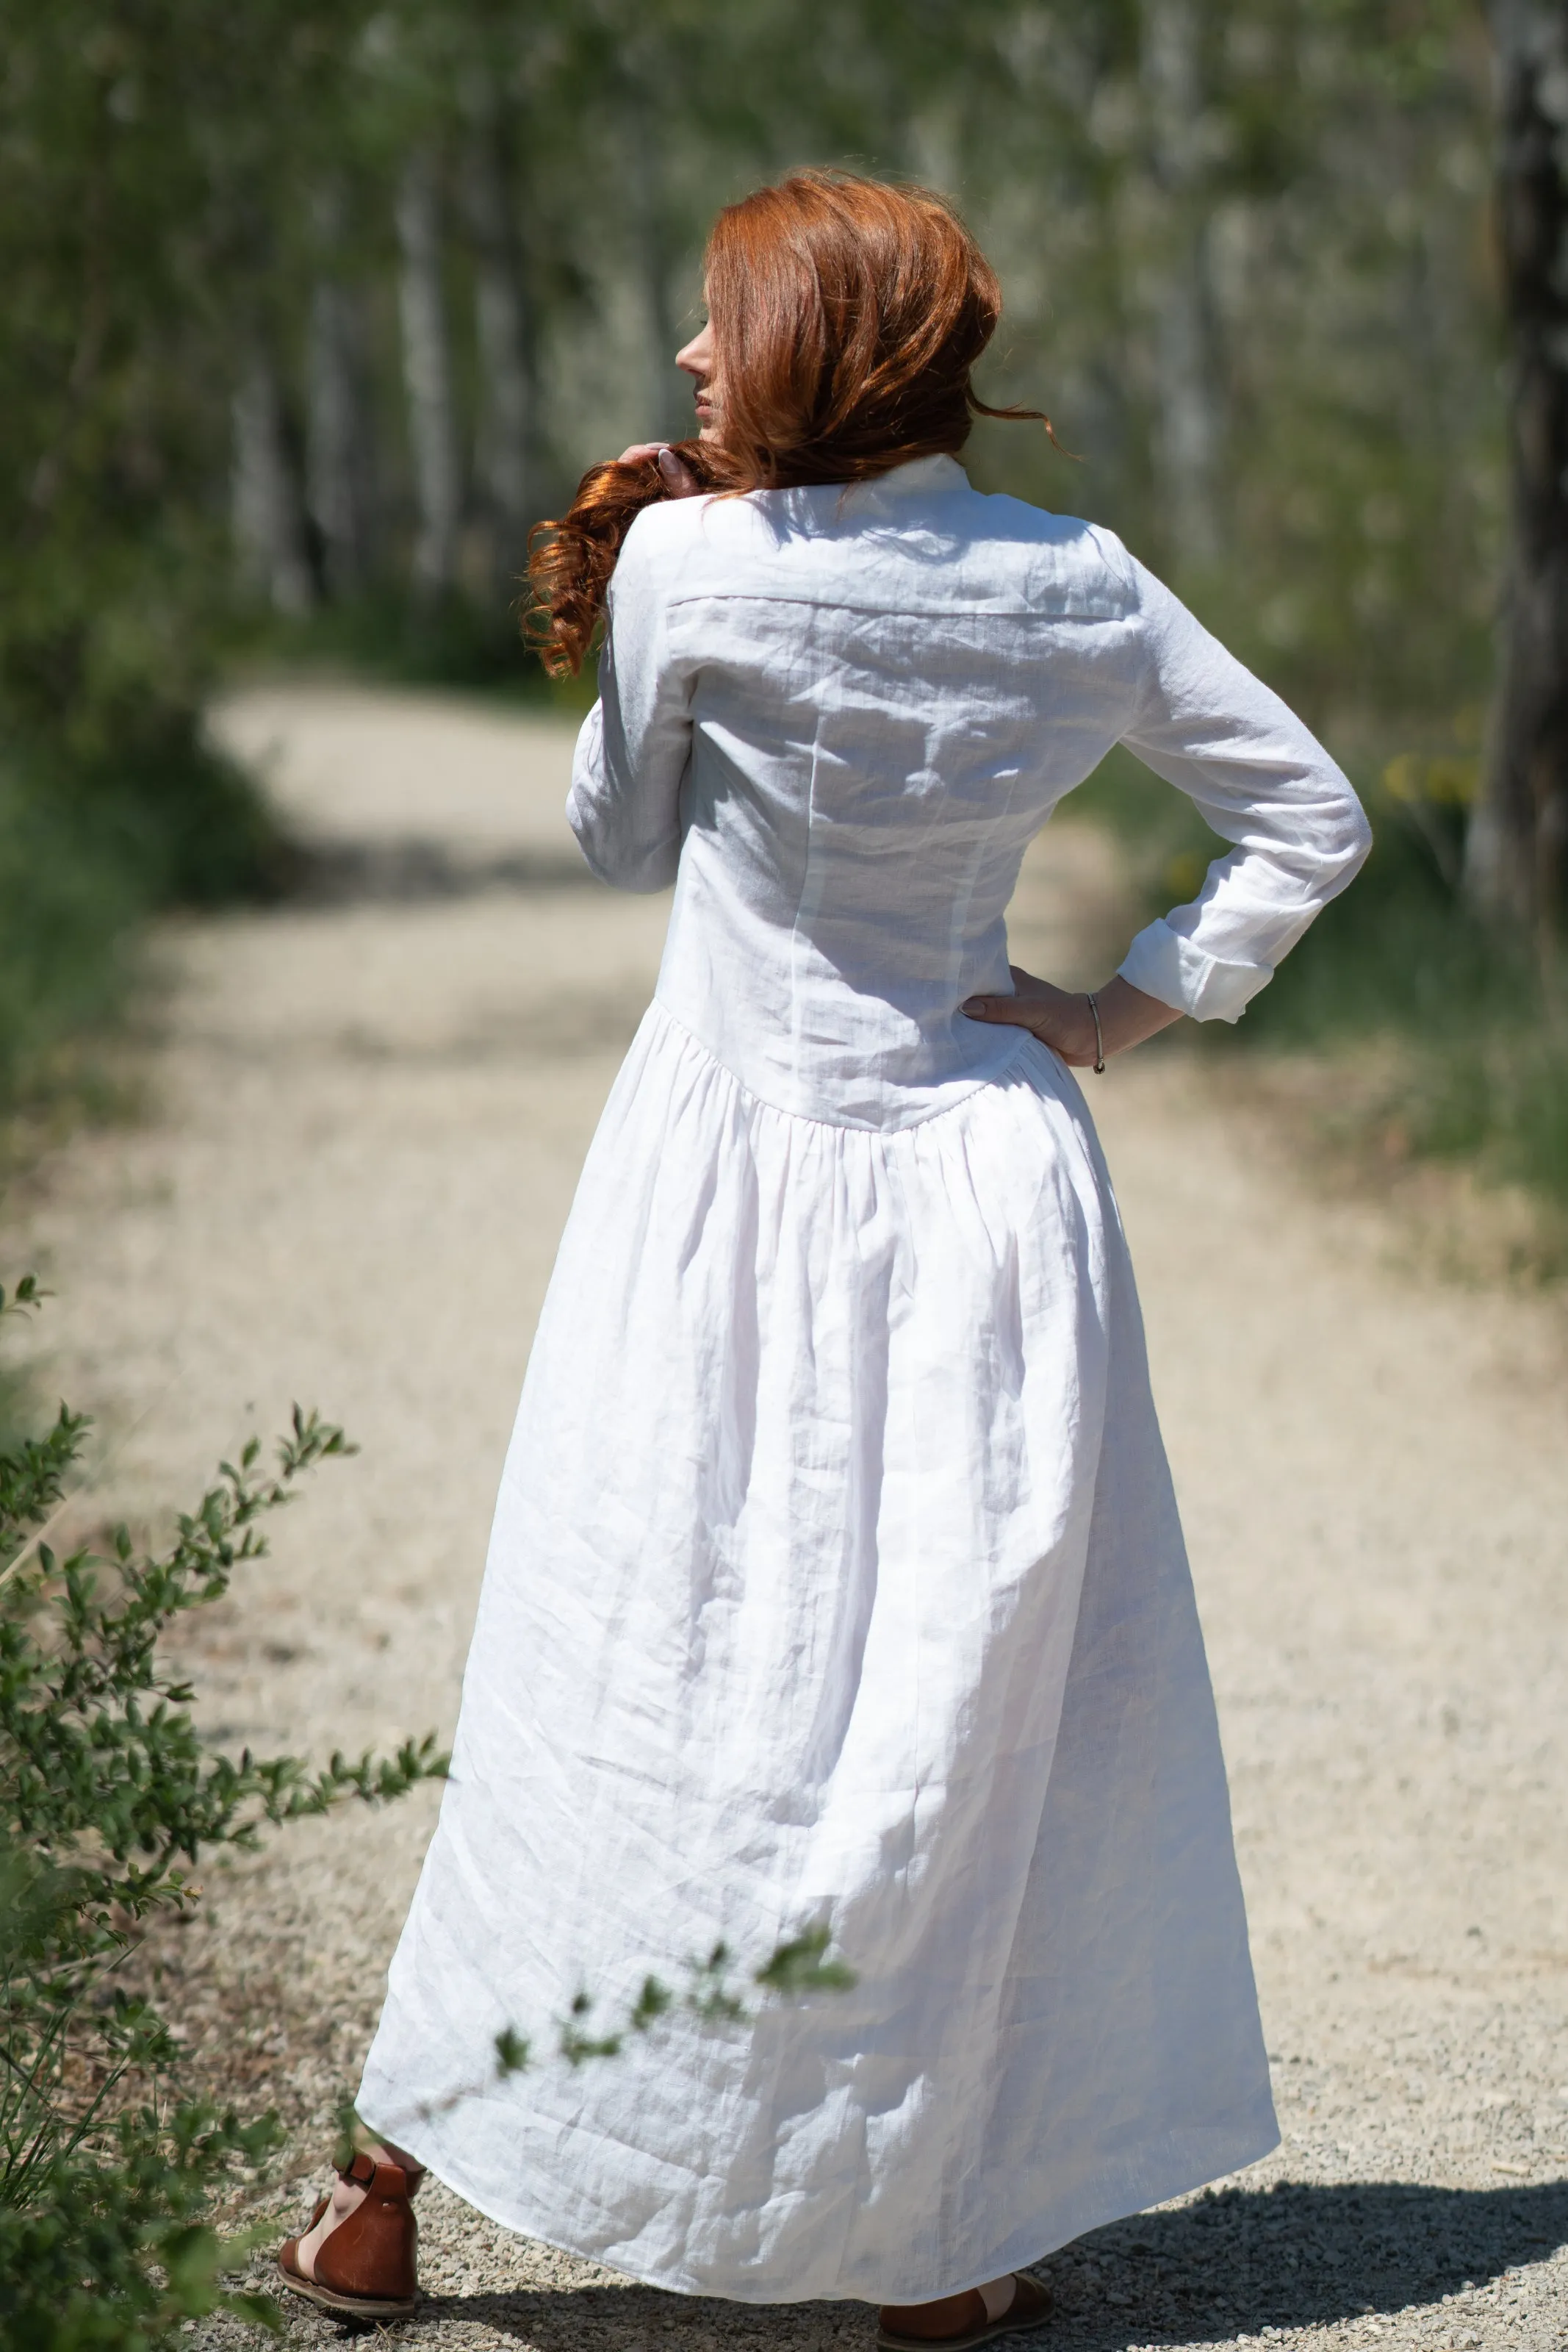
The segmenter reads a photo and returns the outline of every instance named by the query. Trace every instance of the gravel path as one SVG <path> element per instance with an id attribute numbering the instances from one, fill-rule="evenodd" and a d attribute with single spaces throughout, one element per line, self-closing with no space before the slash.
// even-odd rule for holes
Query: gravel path
<path id="1" fill-rule="evenodd" d="M 1139 1265 L 1159 1392 L 1211 1645 L 1285 2144 L 1274 2158 L 1214 2193 L 1117 2226 L 1051 2260 L 1061 2352 L 1273 2343 L 1556 2352 L 1568 2342 L 1568 1644 L 1563 1606 L 1568 1534 L 1568 1329 L 1558 1303 L 1445 1286 L 1411 1265 L 1399 1227 L 1373 1202 L 1323 1199 L 1301 1179 L 1280 1132 L 1177 1046 L 1120 1063 L 1092 1092 Z M 257 760 L 319 851 L 317 902 L 191 926 L 170 937 L 179 975 L 150 1119 L 137 1131 L 78 1139 L 13 1207 L 8 1262 L 40 1264 L 60 1294 L 41 1335 L 49 1382 L 99 1413 L 108 1459 L 82 1513 L 154 1519 L 198 1492 L 212 1461 L 300 1397 L 340 1418 L 361 1444 L 279 1528 L 274 1560 L 202 1628 L 192 1655 L 211 1723 L 237 1742 L 350 1748 L 452 1723 L 493 1494 L 542 1287 L 586 1139 L 654 974 L 665 902 L 613 898 L 587 879 L 559 815 L 570 740 L 560 729 L 420 698 L 317 688 L 247 692 L 220 714 L 227 740 Z M 211 1881 L 206 1917 L 163 1953 L 199 2065 L 280 2105 L 296 2132 L 296 2176 L 265 2210 L 294 2216 L 318 2172 L 324 2119 L 353 2074 L 434 1809 L 426 1792 L 381 1815 L 341 1815 Z M 770 2313 L 654 2294 L 496 2231 L 434 2184 L 422 2200 L 426 2305 L 398 2339 L 462 2351 L 625 2352 L 871 2345 L 864 2308 L 812 2305 Z M 1115 878 L 1098 836 L 1063 823 L 1030 858 L 1013 942 L 1019 961 L 1086 976 L 1117 909 Z M 290 2314 L 291 2344 L 336 2341 L 330 2323 Z"/>

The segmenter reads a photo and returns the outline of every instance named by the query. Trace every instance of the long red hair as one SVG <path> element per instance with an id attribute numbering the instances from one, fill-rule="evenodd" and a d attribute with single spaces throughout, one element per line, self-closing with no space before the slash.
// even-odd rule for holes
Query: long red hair
<path id="1" fill-rule="evenodd" d="M 812 170 L 756 192 L 718 214 L 705 258 L 705 280 L 714 333 L 721 439 L 673 445 L 704 488 L 728 493 L 871 478 L 915 458 L 961 450 L 977 415 L 1048 421 L 1039 410 L 989 407 L 974 394 L 970 375 L 1001 317 L 996 274 L 949 205 L 933 192 Z M 563 518 L 538 525 L 531 539 L 529 634 L 549 675 L 575 674 L 589 652 L 621 545 L 638 511 L 668 495 L 655 458 L 591 467 Z"/>

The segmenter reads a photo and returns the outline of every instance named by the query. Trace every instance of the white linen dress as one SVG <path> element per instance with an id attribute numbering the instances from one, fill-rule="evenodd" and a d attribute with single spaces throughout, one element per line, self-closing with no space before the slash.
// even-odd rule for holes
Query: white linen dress
<path id="1" fill-rule="evenodd" d="M 569 814 L 593 872 L 632 891 L 676 885 L 661 979 L 592 1142 L 537 1333 L 497 1507 L 450 1779 L 359 2097 L 361 2114 L 496 2221 L 649 2283 L 750 2301 L 922 2299 L 962 2289 L 1258 2158 L 1277 2141 L 1209 1683 L 1116 1205 L 1078 1083 L 1027 1031 L 967 1021 L 961 999 L 1010 987 L 1004 914 L 1030 837 L 1118 740 L 1189 795 L 1236 849 L 1213 866 L 1198 900 L 1141 933 L 1122 969 L 1138 987 L 1199 1017 L 1232 1019 L 1366 852 L 1366 824 L 1348 783 L 1308 731 L 1102 529 L 973 491 L 955 460 L 908 463 L 877 482 L 659 504 L 635 521 L 615 571 L 599 701 L 580 733 Z M 585 1986 L 605 2027 L 651 1971 L 672 1985 L 720 1937 L 748 1968 L 804 1926 L 827 1920 L 859 1983 L 717 2030 L 678 2010 L 619 2058 L 570 2068 L 549 2055 L 552 2026 Z M 537 2037 L 540 2063 L 499 2080 L 491 2042 L 504 2025 Z"/>

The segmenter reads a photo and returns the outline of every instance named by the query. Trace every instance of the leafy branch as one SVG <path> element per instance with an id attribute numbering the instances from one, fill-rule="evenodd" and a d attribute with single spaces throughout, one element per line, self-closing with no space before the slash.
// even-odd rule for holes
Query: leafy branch
<path id="1" fill-rule="evenodd" d="M 623 2053 L 629 2037 L 644 2036 L 674 2011 L 684 2011 L 708 2029 L 753 2023 L 758 2011 L 731 1980 L 735 1961 L 727 1944 L 718 1941 L 705 1959 L 687 1960 L 687 1990 L 680 1996 L 653 1974 L 646 1975 L 635 1998 L 625 2005 L 618 2023 L 599 2033 L 589 2029 L 595 1999 L 583 1988 L 574 1996 L 566 2017 L 556 2021 L 555 2055 L 574 2069 L 592 2060 L 612 2059 Z M 821 1922 L 779 1946 L 751 1974 L 750 1983 L 768 2000 L 799 2000 L 849 1991 L 858 1979 L 843 1960 L 829 1957 L 832 1929 Z M 510 2024 L 493 2039 L 494 2074 L 461 2086 L 423 2108 L 427 2118 L 444 2112 L 538 2063 L 534 2042 Z M 358 2117 L 350 2103 L 339 2109 L 340 2141 L 345 2158 L 352 2147 L 372 2145 L 376 2137 Z"/>
<path id="2" fill-rule="evenodd" d="M 575 1996 L 569 2018 L 558 2024 L 558 2054 L 574 2067 L 591 2058 L 620 2055 L 627 2034 L 643 2035 L 678 2005 L 707 2026 L 751 2023 L 757 2012 L 730 1984 L 733 1958 L 726 1942 L 716 1942 L 705 1961 L 688 1960 L 688 1989 L 680 1999 L 654 1975 L 646 1977 L 635 2000 L 627 2007 L 621 2027 L 597 2037 L 587 2032 L 586 2021 L 594 2003 L 585 1990 Z M 843 1960 L 828 1957 L 832 1929 L 824 1922 L 778 1946 L 766 1962 L 752 1971 L 751 1983 L 767 1996 L 795 2000 L 852 1990 L 858 1979 Z M 503 2077 L 529 2063 L 529 2045 L 507 2028 L 496 2041 L 497 2065 Z"/>
<path id="3" fill-rule="evenodd" d="M 267 2299 L 233 2294 L 222 2283 L 246 2248 L 222 2241 L 204 2218 L 214 2191 L 234 2167 L 256 2164 L 280 2137 L 274 2118 L 242 2119 L 177 2094 L 182 2044 L 153 2001 L 112 1979 L 152 1913 L 188 1913 L 201 1898 L 193 1873 L 205 1853 L 253 1849 L 265 1831 L 354 1800 L 386 1802 L 447 1768 L 433 1737 L 315 1766 L 289 1754 L 230 1756 L 208 1748 L 192 1718 L 193 1686 L 162 1648 L 176 1622 L 227 1595 L 235 1577 L 267 1554 L 265 1524 L 317 1466 L 353 1453 L 340 1428 L 298 1408 L 267 1461 L 256 1438 L 217 1477 L 162 1551 L 140 1550 L 121 1527 L 100 1551 L 83 1546 L 60 1558 L 46 1538 L 65 1507 L 89 1422 L 63 1404 L 52 1427 L 0 1453 L 0 2338 L 47 2352 L 141 2352 L 187 2319 L 219 2308 L 271 2324 Z M 36 1308 L 46 1294 L 31 1276 L 0 1294 L 0 1318 Z"/>

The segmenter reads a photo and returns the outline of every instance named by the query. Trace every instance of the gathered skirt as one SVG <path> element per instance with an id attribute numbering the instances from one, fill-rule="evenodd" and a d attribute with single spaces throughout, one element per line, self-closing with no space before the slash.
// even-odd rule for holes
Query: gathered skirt
<path id="1" fill-rule="evenodd" d="M 497 2221 L 660 2286 L 767 2303 L 832 2296 L 908 2302 L 957 2291 L 1260 2157 L 1277 2141 L 1208 1677 L 1122 1230 L 1092 1123 L 1071 1075 L 1026 1032 L 1004 1073 L 921 1123 L 886 1132 L 800 1118 L 758 1100 L 657 1003 L 645 1017 L 591 1149 L 538 1327 L 502 1482 L 449 1781 L 359 2096 L 360 2114 Z M 706 2020 L 682 2000 L 616 2055 L 568 2064 L 555 2037 L 582 1992 L 588 2032 L 613 2028 L 651 1973 L 680 1995 L 695 1961 L 727 1945 L 738 1987 L 784 1940 L 826 1924 L 855 1985 L 796 2000 L 751 1992 L 743 2020 Z M 503 2075 L 492 2053 L 503 2028 L 529 2038 L 529 2066 Z"/>

